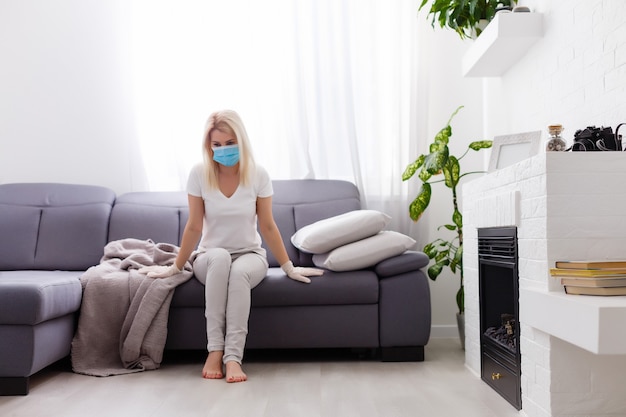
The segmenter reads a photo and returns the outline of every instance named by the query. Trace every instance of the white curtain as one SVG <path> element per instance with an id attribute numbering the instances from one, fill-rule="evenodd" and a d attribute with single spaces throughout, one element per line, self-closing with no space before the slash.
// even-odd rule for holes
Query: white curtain
<path id="1" fill-rule="evenodd" d="M 265 166 L 273 179 L 293 178 L 344 179 L 356 183 L 366 207 L 386 212 L 394 218 L 389 228 L 409 233 L 408 208 L 410 191 L 400 178 L 404 168 L 418 154 L 417 131 L 420 104 L 417 88 L 421 75 L 418 56 L 418 29 L 417 0 L 240 0 L 201 1 L 180 0 L 134 0 L 133 7 L 134 90 L 137 127 L 150 185 L 153 190 L 184 190 L 189 167 L 201 160 L 201 133 L 206 118 L 214 109 L 231 108 L 240 113 L 246 125 L 258 162 Z"/>

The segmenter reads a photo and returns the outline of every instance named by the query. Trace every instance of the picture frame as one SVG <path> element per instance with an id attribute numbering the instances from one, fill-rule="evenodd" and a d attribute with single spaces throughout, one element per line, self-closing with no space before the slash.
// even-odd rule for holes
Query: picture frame
<path id="1" fill-rule="evenodd" d="M 507 135 L 495 136 L 493 142 L 491 155 L 489 163 L 488 171 L 491 172 L 505 167 L 511 165 L 538 154 L 541 146 L 541 131 L 531 131 L 520 133 Z"/>

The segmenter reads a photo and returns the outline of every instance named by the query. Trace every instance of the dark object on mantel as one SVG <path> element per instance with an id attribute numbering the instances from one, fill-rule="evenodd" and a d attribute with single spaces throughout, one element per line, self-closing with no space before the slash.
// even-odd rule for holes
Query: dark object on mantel
<path id="1" fill-rule="evenodd" d="M 622 151 L 622 141 L 621 135 L 618 134 L 619 129 L 624 123 L 617 126 L 615 133 L 613 133 L 612 127 L 603 127 L 589 126 L 584 129 L 577 130 L 574 135 L 574 143 L 570 149 L 573 151 Z"/>

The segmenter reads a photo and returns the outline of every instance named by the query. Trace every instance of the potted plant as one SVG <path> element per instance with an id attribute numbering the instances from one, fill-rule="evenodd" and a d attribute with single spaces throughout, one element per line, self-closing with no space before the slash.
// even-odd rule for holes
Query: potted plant
<path id="1" fill-rule="evenodd" d="M 487 140 L 471 142 L 463 155 L 459 157 L 450 154 L 448 145 L 452 132 L 450 124 L 453 118 L 463 106 L 459 106 L 452 114 L 445 127 L 440 130 L 429 147 L 429 153 L 420 155 L 415 161 L 407 166 L 402 176 L 404 182 L 418 173 L 418 177 L 422 183 L 419 192 L 409 207 L 409 213 L 412 220 L 416 222 L 428 207 L 431 200 L 432 184 L 443 183 L 451 190 L 451 195 L 453 208 L 451 218 L 451 223 L 438 226 L 437 231 L 442 230 L 448 233 L 451 237 L 440 237 L 425 245 L 423 250 L 434 263 L 428 269 L 428 275 L 431 280 L 435 280 L 447 266 L 455 275 L 458 271 L 460 277 L 459 288 L 456 294 L 456 301 L 458 309 L 457 318 L 462 321 L 464 315 L 463 246 L 463 219 L 458 204 L 457 187 L 461 179 L 467 175 L 485 172 L 479 171 L 461 173 L 460 160 L 471 150 L 478 151 L 492 146 L 492 141 Z M 459 331 L 463 332 L 464 328 L 459 322 Z M 464 337 L 461 332 L 462 345 Z"/>
<path id="2" fill-rule="evenodd" d="M 432 15 L 432 26 L 438 23 L 441 28 L 447 27 L 457 32 L 462 39 L 475 36 L 479 36 L 484 28 L 494 17 L 498 9 L 511 9 L 517 2 L 517 0 L 432 0 L 430 8 L 427 16 Z M 423 0 L 418 11 L 425 7 L 429 0 Z M 480 24 L 482 20 L 485 24 Z"/>

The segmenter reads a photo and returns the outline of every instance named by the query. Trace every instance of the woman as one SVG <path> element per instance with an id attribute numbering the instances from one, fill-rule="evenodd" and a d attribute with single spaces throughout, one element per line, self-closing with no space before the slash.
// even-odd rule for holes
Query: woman
<path id="1" fill-rule="evenodd" d="M 298 281 L 310 283 L 308 276 L 319 276 L 324 272 L 318 269 L 294 267 L 288 256 L 272 213 L 272 184 L 266 171 L 254 162 L 247 134 L 239 116 L 235 111 L 225 110 L 211 114 L 206 124 L 204 138 L 204 163 L 196 165 L 190 173 L 187 187 L 189 207 L 189 217 L 183 235 L 180 250 L 173 265 L 147 274 L 153 278 L 164 278 L 180 272 L 199 242 L 198 255 L 194 257 L 193 264 L 194 275 L 205 285 L 205 295 L 208 348 L 208 356 L 202 372 L 204 378 L 219 379 L 224 377 L 223 368 L 224 363 L 227 382 L 244 382 L 247 378 L 241 366 L 247 333 L 251 289 L 260 283 L 266 275 L 268 266 L 265 250 L 261 246 L 261 235 L 288 277 Z"/>

